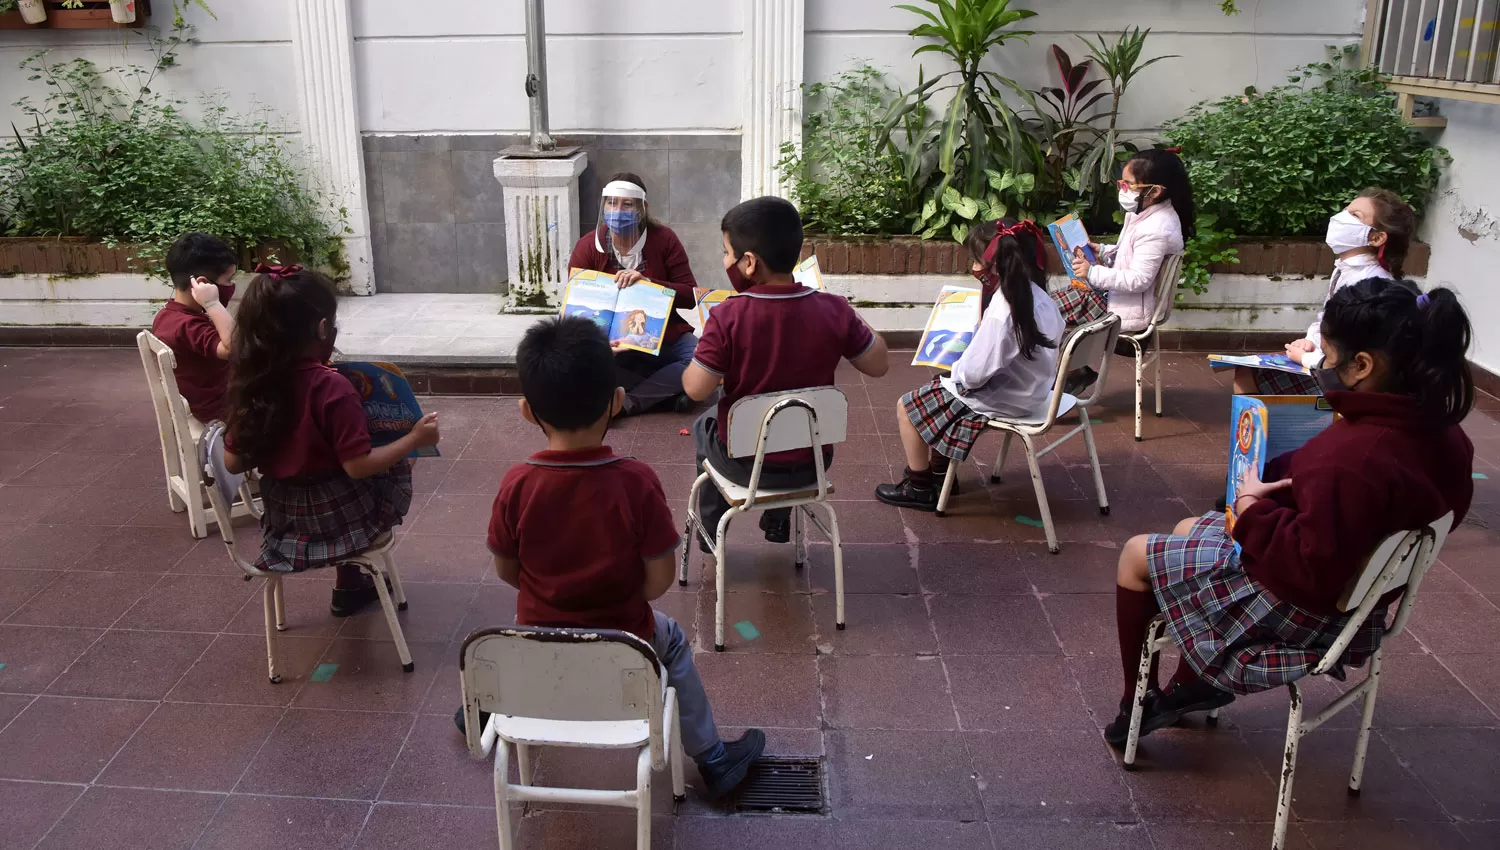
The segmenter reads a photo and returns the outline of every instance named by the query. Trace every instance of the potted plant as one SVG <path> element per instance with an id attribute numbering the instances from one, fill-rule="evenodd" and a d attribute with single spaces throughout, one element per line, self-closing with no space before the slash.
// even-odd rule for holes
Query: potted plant
<path id="1" fill-rule="evenodd" d="M 136 19 L 136 0 L 110 0 L 110 7 L 112 19 L 115 23 L 124 24 L 134 23 Z"/>
<path id="2" fill-rule="evenodd" d="M 47 13 L 43 0 L 18 0 L 17 4 L 23 20 L 28 24 L 39 24 L 46 21 Z"/>

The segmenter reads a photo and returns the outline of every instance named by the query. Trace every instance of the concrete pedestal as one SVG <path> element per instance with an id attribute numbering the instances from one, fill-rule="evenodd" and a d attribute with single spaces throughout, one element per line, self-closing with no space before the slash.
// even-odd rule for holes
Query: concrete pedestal
<path id="1" fill-rule="evenodd" d="M 494 160 L 494 175 L 502 186 L 506 229 L 509 290 L 505 311 L 512 313 L 552 313 L 560 307 L 562 289 L 568 277 L 568 259 L 578 238 L 578 181 L 587 164 L 587 154 L 581 151 L 565 158 L 549 159 L 503 156 Z"/>

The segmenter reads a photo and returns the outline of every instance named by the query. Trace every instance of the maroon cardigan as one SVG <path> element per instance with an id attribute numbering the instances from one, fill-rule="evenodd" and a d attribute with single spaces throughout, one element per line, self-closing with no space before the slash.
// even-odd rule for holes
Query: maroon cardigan
<path id="1" fill-rule="evenodd" d="M 668 345 L 692 330 L 691 325 L 677 312 L 677 308 L 693 308 L 696 304 L 694 290 L 697 286 L 685 249 L 679 239 L 671 229 L 664 226 L 648 226 L 641 262 L 637 269 L 650 282 L 670 288 L 677 294 L 663 334 L 663 345 Z M 621 270 L 611 251 L 598 251 L 595 246 L 596 233 L 592 231 L 583 236 L 576 244 L 569 259 L 569 268 L 582 268 L 614 274 Z M 598 233 L 599 244 L 606 245 L 609 238 L 607 231 L 602 231 Z"/>
<path id="2" fill-rule="evenodd" d="M 1236 520 L 1232 537 L 1242 545 L 1241 564 L 1248 575 L 1278 597 L 1319 615 L 1338 615 L 1337 602 L 1383 539 L 1397 532 L 1424 527 L 1452 510 L 1455 526 L 1464 519 L 1473 498 L 1473 445 L 1460 427 L 1437 424 L 1408 397 L 1390 394 L 1344 391 L 1327 393 L 1327 399 L 1341 418 L 1300 449 L 1272 460 L 1266 467 L 1265 481 L 1292 478 L 1293 486 L 1251 504 Z"/>

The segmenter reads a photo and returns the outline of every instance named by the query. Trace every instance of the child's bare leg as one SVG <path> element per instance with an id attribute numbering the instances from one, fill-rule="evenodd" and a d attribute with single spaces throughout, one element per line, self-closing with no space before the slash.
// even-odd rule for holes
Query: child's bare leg
<path id="1" fill-rule="evenodd" d="M 1147 545 L 1148 535 L 1138 535 L 1130 539 L 1122 549 L 1117 566 L 1117 585 L 1121 588 L 1138 592 L 1149 591 Z"/>
<path id="2" fill-rule="evenodd" d="M 1250 368 L 1241 366 L 1234 369 L 1233 389 L 1236 394 L 1255 394 L 1257 389 L 1254 371 Z"/>
<path id="3" fill-rule="evenodd" d="M 930 448 L 909 420 L 902 402 L 897 400 L 897 419 L 900 436 L 908 470 L 916 472 L 926 472 L 930 467 L 929 456 Z"/>
<path id="4" fill-rule="evenodd" d="M 1188 517 L 1178 523 L 1174 528 L 1173 534 L 1176 536 L 1188 536 L 1192 529 L 1199 519 L 1198 517 Z"/>

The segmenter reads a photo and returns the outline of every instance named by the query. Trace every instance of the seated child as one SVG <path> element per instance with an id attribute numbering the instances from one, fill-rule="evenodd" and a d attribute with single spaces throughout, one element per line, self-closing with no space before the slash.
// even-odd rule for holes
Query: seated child
<path id="1" fill-rule="evenodd" d="M 1045 237 L 1035 222 L 1004 219 L 975 226 L 966 241 L 973 260 L 971 270 L 989 296 L 978 331 L 952 368 L 952 372 L 902 397 L 898 405 L 898 425 L 907 460 L 905 475 L 899 484 L 877 486 L 876 497 L 887 504 L 927 511 L 936 510 L 939 494 L 938 469 L 945 475 L 949 462 L 965 460 L 989 417 L 1021 418 L 1044 415 L 1056 377 L 1059 344 L 1065 329 L 1062 314 L 1046 292 Z"/>
<path id="2" fill-rule="evenodd" d="M 193 232 L 183 235 L 171 246 L 166 257 L 166 267 L 174 287 L 174 294 L 153 320 L 151 332 L 172 350 L 176 360 L 175 377 L 180 392 L 194 417 L 204 423 L 224 419 L 229 377 L 229 358 L 236 322 L 227 309 L 235 289 L 233 282 L 238 260 L 231 247 L 219 238 L 205 233 Z"/>
<path id="3" fill-rule="evenodd" d="M 1392 191 L 1371 187 L 1364 191 L 1343 210 L 1330 218 L 1326 240 L 1336 259 L 1325 302 L 1342 288 L 1372 277 L 1399 277 L 1417 226 L 1414 211 Z M 1275 370 L 1237 367 L 1233 386 L 1237 393 L 1269 395 L 1321 395 L 1313 377 Z M 1322 357 L 1320 327 L 1325 313 L 1321 310 L 1303 338 L 1289 343 L 1285 351 L 1289 358 L 1310 368 L 1317 368 Z"/>
<path id="4" fill-rule="evenodd" d="M 230 473 L 256 467 L 261 475 L 263 544 L 255 566 L 268 571 L 295 572 L 337 565 L 337 579 L 330 608 L 334 617 L 346 617 L 378 599 L 372 580 L 344 560 L 366 550 L 404 518 L 412 498 L 411 468 L 407 456 L 418 448 L 436 445 L 440 437 L 435 413 L 426 414 L 411 432 L 387 445 L 372 449 L 368 421 L 360 396 L 349 380 L 327 365 L 334 345 L 337 302 L 333 283 L 321 273 L 294 266 L 268 270 L 250 282 L 239 311 L 240 324 L 232 351 L 225 461 Z"/>
<path id="5" fill-rule="evenodd" d="M 1119 715 L 1103 733 L 1111 746 L 1125 747 L 1141 650 L 1151 620 L 1160 612 L 1183 658 L 1165 693 L 1156 690 L 1153 669 L 1140 733 L 1172 725 L 1185 714 L 1221 707 L 1240 695 L 1277 687 L 1307 675 L 1349 621 L 1337 603 L 1380 543 L 1393 533 L 1424 527 L 1451 511 L 1460 524 L 1473 501 L 1473 446 L 1460 425 L 1474 402 L 1475 388 L 1466 356 L 1473 330 L 1454 293 L 1442 288 L 1423 295 L 1412 283 L 1373 278 L 1339 289 L 1328 303 L 1320 330 L 1324 364 L 1314 376 L 1339 418 L 1299 449 L 1270 460 L 1262 482 L 1251 466 L 1238 491 L 1232 541 L 1225 532 L 1222 512 L 1182 521 L 1173 533 L 1130 538 L 1118 559 L 1116 614 L 1124 684 Z M 1379 646 L 1396 593 L 1383 598 L 1356 634 L 1340 664 L 1361 665 Z"/>
<path id="6" fill-rule="evenodd" d="M 501 483 L 487 534 L 500 578 L 518 590 L 517 623 L 532 626 L 613 629 L 631 632 L 651 644 L 678 696 L 684 750 L 697 764 L 710 796 L 718 797 L 737 786 L 764 749 L 764 733 L 754 728 L 732 743 L 721 741 L 693 659 L 691 645 L 677 622 L 648 604 L 671 588 L 680 536 L 657 475 L 647 464 L 615 455 L 603 442 L 612 419 L 625 402 L 625 390 L 618 385 L 614 354 L 604 332 L 586 318 L 545 319 L 528 330 L 517 350 L 517 366 L 523 391 L 522 415 L 546 434 L 549 447 L 510 469 Z M 464 729 L 462 708 L 454 719 Z"/>
<path id="7" fill-rule="evenodd" d="M 707 400 L 723 381 L 723 393 L 716 409 L 710 408 L 695 422 L 694 435 L 698 466 L 706 459 L 730 480 L 748 485 L 754 458 L 730 458 L 720 426 L 734 403 L 747 396 L 833 385 L 838 362 L 846 358 L 862 373 L 879 378 L 889 369 L 886 343 L 861 318 L 845 298 L 803 287 L 792 278 L 804 238 L 799 212 L 790 202 L 771 196 L 744 201 L 726 213 L 722 221 L 725 270 L 748 283 L 739 296 L 723 301 L 710 315 L 692 361 L 682 379 L 686 394 L 697 402 Z M 817 481 L 811 449 L 767 454 L 759 485 L 777 489 L 806 486 Z M 714 486 L 700 488 L 700 516 L 709 537 L 714 537 L 728 505 Z M 771 542 L 787 542 L 790 538 L 790 509 L 763 511 L 760 525 Z"/>

